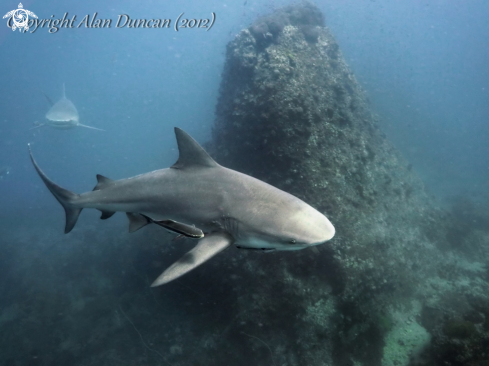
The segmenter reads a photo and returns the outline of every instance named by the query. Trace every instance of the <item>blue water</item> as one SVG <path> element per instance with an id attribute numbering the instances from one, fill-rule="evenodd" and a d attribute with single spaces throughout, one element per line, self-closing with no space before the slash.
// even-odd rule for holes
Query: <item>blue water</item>
<path id="1" fill-rule="evenodd" d="M 119 14 L 128 14 L 133 18 L 171 18 L 173 22 L 183 12 L 188 18 L 209 18 L 215 12 L 216 20 L 211 30 L 197 29 L 115 29 L 61 29 L 51 35 L 45 27 L 32 34 L 13 31 L 0 20 L 0 166 L 11 166 L 10 174 L 0 181 L 0 249 L 8 247 L 7 239 L 21 237 L 33 247 L 39 230 L 57 244 L 66 239 L 62 232 L 65 217 L 61 208 L 39 179 L 29 160 L 27 144 L 31 144 L 34 155 L 45 173 L 56 182 L 76 192 L 90 191 L 96 184 L 95 174 L 118 179 L 170 166 L 177 158 L 173 126 L 181 127 L 202 143 L 210 139 L 227 42 L 256 18 L 290 2 L 284 1 L 139 1 L 45 1 L 31 0 L 23 2 L 24 8 L 34 12 L 39 18 L 60 17 L 66 12 L 80 19 L 97 11 L 99 18 L 111 18 L 115 22 Z M 317 2 L 349 65 L 369 96 L 373 110 L 378 114 L 381 128 L 422 177 L 431 193 L 437 196 L 442 204 L 449 204 L 453 197 L 468 196 L 477 202 L 489 202 L 489 45 L 487 41 L 489 2 L 482 0 L 450 1 L 335 0 Z M 35 123 L 42 123 L 49 106 L 43 93 L 55 100 L 61 97 L 64 82 L 68 98 L 78 107 L 81 123 L 104 129 L 104 132 L 81 128 L 64 131 L 46 127 L 31 130 Z M 97 232 L 90 226 L 87 244 L 95 235 L 122 238 L 127 224 L 121 215 L 110 222 L 99 222 L 97 212 L 84 212 L 77 226 L 94 225 L 104 233 Z M 37 244 L 38 258 L 47 255 L 63 257 L 66 247 L 52 248 L 45 240 Z M 17 8 L 18 2 L 2 1 L 0 14 Z M 20 275 L 9 273 L 9 281 L 28 281 Z M 23 261 L 19 253 L 7 259 Z M 32 253 L 23 253 L 35 264 Z M 20 301 L 33 301 L 19 296 Z"/>
<path id="2" fill-rule="evenodd" d="M 132 18 L 155 17 L 175 19 L 183 11 L 187 17 L 209 18 L 214 11 L 218 19 L 211 30 L 189 29 L 176 32 L 171 29 L 102 29 L 62 29 L 51 35 L 46 27 L 31 34 L 13 32 L 3 24 L 0 35 L 2 81 L 0 85 L 0 164 L 14 167 L 9 184 L 3 184 L 1 214 L 15 214 L 19 208 L 32 201 L 47 203 L 51 198 L 36 191 L 37 181 L 26 154 L 26 144 L 31 141 L 35 153 L 45 170 L 75 190 L 84 190 L 93 183 L 94 172 L 99 172 L 117 178 L 167 166 L 177 157 L 171 126 L 181 126 L 200 141 L 209 139 L 227 41 L 254 19 L 285 3 L 276 1 L 266 4 L 251 0 L 246 2 L 205 2 L 180 1 L 162 4 L 158 2 L 120 2 L 116 5 L 89 1 L 84 3 L 53 1 L 45 3 L 31 1 L 23 3 L 41 18 L 60 17 L 66 12 L 79 20 L 87 14 L 115 20 L 120 13 L 128 13 Z M 486 41 L 489 25 L 483 15 L 489 12 L 489 3 L 482 1 L 449 2 L 445 1 L 330 1 L 317 3 L 326 14 L 326 22 L 336 37 L 347 61 L 368 93 L 374 110 L 379 114 L 384 131 L 411 162 L 434 192 L 443 196 L 463 193 L 482 194 L 489 180 L 488 143 L 489 54 Z M 81 129 L 60 131 L 44 128 L 37 131 L 29 131 L 35 121 L 43 122 L 48 105 L 41 91 L 55 100 L 61 96 L 62 83 L 66 84 L 67 95 L 79 109 L 82 123 L 103 128 L 105 133 Z M 4 13 L 18 4 L 4 4 Z"/>
<path id="3" fill-rule="evenodd" d="M 468 194 L 487 199 L 487 185 L 489 181 L 489 73 L 489 52 L 485 35 L 489 33 L 489 24 L 482 14 L 489 14 L 489 4 L 484 1 L 339 1 L 326 10 L 329 25 L 340 44 L 347 61 L 367 91 L 374 109 L 379 115 L 384 132 L 413 164 L 433 193 L 444 198 Z"/>

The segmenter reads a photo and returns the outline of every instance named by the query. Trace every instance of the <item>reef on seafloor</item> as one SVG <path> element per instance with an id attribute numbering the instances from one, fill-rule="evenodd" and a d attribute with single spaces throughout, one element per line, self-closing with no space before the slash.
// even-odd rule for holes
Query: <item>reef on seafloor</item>
<path id="1" fill-rule="evenodd" d="M 336 366 L 392 366 L 415 365 L 481 366 L 489 364 L 489 214 L 464 197 L 458 198 L 451 210 L 441 210 L 425 191 L 412 166 L 404 160 L 383 134 L 363 92 L 344 60 L 338 45 L 325 24 L 325 16 L 313 5 L 304 1 L 260 18 L 239 33 L 228 45 L 210 151 L 218 162 L 268 182 L 299 197 L 326 214 L 338 230 L 332 241 L 311 250 L 265 253 L 231 248 L 172 283 L 156 288 L 148 287 L 157 275 L 196 244 L 191 240 L 177 240 L 154 224 L 128 236 L 125 215 L 115 215 L 111 220 L 100 221 L 94 209 L 85 211 L 71 234 L 63 235 L 62 209 L 53 199 L 52 206 L 28 207 L 35 220 L 27 220 L 23 210 L 1 217 L 0 290 L 0 366 L 96 365 L 113 366 L 129 365 Z"/>
<path id="2" fill-rule="evenodd" d="M 212 141 L 213 154 L 220 163 L 266 181 L 303 199 L 327 215 L 336 227 L 338 233 L 331 242 L 319 247 L 319 255 L 310 250 L 271 256 L 246 255 L 248 271 L 263 278 L 252 292 L 241 292 L 238 297 L 242 322 L 248 323 L 256 319 L 272 319 L 265 337 L 275 348 L 280 363 L 290 365 L 393 365 L 426 364 L 465 365 L 471 362 L 489 362 L 488 298 L 489 227 L 474 227 L 459 221 L 457 215 L 439 209 L 408 162 L 399 154 L 379 128 L 377 119 L 370 109 L 366 95 L 343 58 L 338 45 L 324 23 L 324 15 L 310 2 L 284 8 L 257 20 L 248 28 L 241 31 L 228 45 Z M 283 327 L 283 316 L 288 317 L 287 326 Z M 280 344 L 285 348 L 278 355 Z"/>

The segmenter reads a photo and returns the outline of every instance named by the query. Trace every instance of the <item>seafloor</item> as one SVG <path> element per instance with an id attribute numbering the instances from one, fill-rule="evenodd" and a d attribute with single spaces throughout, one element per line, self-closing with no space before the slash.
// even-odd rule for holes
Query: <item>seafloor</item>
<path id="1" fill-rule="evenodd" d="M 125 219 L 120 214 L 107 221 L 99 221 L 97 212 L 85 213 L 71 234 L 62 235 L 62 209 L 40 217 L 36 222 L 24 223 L 19 216 L 1 219 L 2 244 L 0 288 L 0 365 L 244 365 L 290 366 L 349 365 L 489 365 L 489 213 L 462 196 L 448 210 L 439 208 L 410 164 L 402 158 L 382 132 L 365 95 L 345 61 L 319 10 L 308 2 L 284 8 L 259 19 L 229 42 L 211 143 L 207 146 L 219 163 L 254 176 L 298 196 L 327 215 L 336 227 L 336 238 L 314 251 L 263 253 L 232 248 L 173 283 L 154 289 L 148 287 L 158 274 L 196 243 L 173 238 L 155 225 L 128 236 Z"/>

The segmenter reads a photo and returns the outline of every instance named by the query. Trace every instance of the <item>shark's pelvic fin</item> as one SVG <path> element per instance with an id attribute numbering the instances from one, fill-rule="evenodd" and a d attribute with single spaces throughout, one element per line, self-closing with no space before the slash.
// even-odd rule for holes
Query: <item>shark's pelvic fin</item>
<path id="1" fill-rule="evenodd" d="M 175 131 L 179 153 L 179 157 L 177 161 L 171 168 L 178 169 L 182 169 L 192 167 L 217 167 L 219 166 L 201 146 L 189 135 L 184 131 L 177 127 L 175 127 Z"/>
<path id="2" fill-rule="evenodd" d="M 169 282 L 187 273 L 228 247 L 233 244 L 233 239 L 227 232 L 213 232 L 215 233 L 208 234 L 203 237 L 195 247 L 167 269 L 152 283 L 151 287 L 159 286 Z"/>
<path id="3" fill-rule="evenodd" d="M 129 220 L 129 233 L 132 233 L 140 229 L 150 223 L 150 221 L 144 216 L 140 214 L 136 213 L 126 212 L 126 214 Z"/>
<path id="4" fill-rule="evenodd" d="M 37 164 L 33 157 L 31 149 L 29 143 L 29 151 L 31 160 L 36 170 L 46 186 L 60 203 L 63 207 L 65 211 L 66 215 L 65 233 L 69 233 L 75 225 L 80 213 L 82 209 L 73 205 L 73 202 L 79 195 L 63 188 L 59 186 L 50 180 L 44 173 Z"/>

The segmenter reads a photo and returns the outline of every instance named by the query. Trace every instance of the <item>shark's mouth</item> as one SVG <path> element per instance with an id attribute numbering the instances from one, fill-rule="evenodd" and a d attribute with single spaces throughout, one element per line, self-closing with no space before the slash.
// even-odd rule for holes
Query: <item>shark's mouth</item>
<path id="1" fill-rule="evenodd" d="M 252 247 L 236 246 L 236 248 L 241 249 L 250 250 L 254 250 L 266 252 L 274 251 L 277 249 L 273 248 L 258 248 Z"/>
<path id="2" fill-rule="evenodd" d="M 60 129 L 68 129 L 76 127 L 78 123 L 77 122 L 77 121 L 72 119 L 70 120 L 49 120 L 48 124 L 52 127 Z"/>

